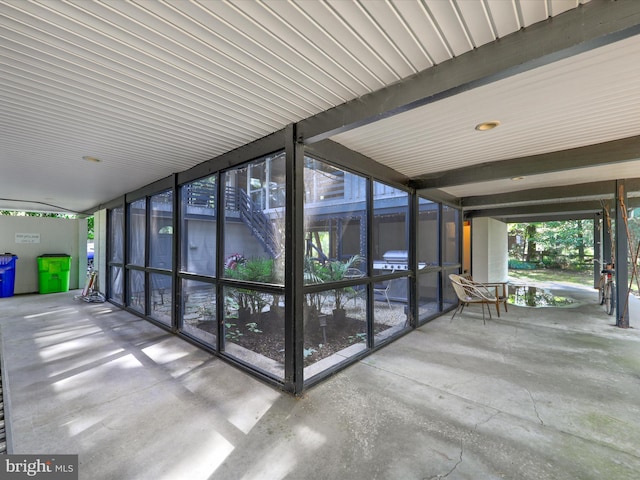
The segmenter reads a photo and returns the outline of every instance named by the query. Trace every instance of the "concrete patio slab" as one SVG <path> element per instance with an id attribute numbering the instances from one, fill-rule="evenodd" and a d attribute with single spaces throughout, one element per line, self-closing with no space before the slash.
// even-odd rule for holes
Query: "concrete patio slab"
<path id="1" fill-rule="evenodd" d="M 139 318 L 108 304 L 88 304 L 74 299 L 75 292 L 0 298 L 0 328 L 5 381 L 5 400 L 10 429 L 10 453 L 41 454 L 79 454 L 80 479 L 160 479 L 211 480 L 346 479 L 637 479 L 640 468 L 640 330 L 619 330 L 597 304 L 595 290 L 553 285 L 554 290 L 578 300 L 568 308 L 533 308 L 509 306 L 509 311 L 484 323 L 479 308 L 470 307 L 450 322 L 450 313 L 438 318 L 309 390 L 302 398 L 293 398 L 257 380 L 205 352 Z"/>

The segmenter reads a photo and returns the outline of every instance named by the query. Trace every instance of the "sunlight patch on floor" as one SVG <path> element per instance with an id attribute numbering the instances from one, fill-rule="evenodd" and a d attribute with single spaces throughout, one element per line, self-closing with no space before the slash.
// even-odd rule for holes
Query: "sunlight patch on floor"
<path id="1" fill-rule="evenodd" d="M 120 383 L 119 378 L 130 374 L 123 373 L 125 369 L 142 368 L 143 364 L 132 354 L 122 356 L 85 368 L 81 367 L 77 373 L 52 381 L 50 387 L 53 395 L 51 400 L 60 405 L 76 405 L 79 401 L 85 406 L 103 403 L 106 398 L 101 391 L 109 391 L 111 396 L 116 396 L 131 393 L 131 388 L 125 383 Z M 118 390 L 115 394 L 113 388 L 114 384 Z"/>
<path id="2" fill-rule="evenodd" d="M 307 448 L 312 448 L 317 449 L 323 446 L 327 441 L 327 437 L 305 425 L 298 425 L 295 429 L 296 438 Z"/>
<path id="3" fill-rule="evenodd" d="M 77 313 L 78 311 L 77 309 L 73 308 L 65 308 L 63 309 L 51 310 L 35 314 L 29 315 L 22 317 L 25 319 L 32 319 L 45 316 L 61 314 L 62 313 L 66 314 L 71 313 Z"/>
<path id="4" fill-rule="evenodd" d="M 94 332 L 90 332 L 76 339 L 68 339 L 62 343 L 57 343 L 47 346 L 41 346 L 39 353 L 40 357 L 46 362 L 50 362 L 63 359 L 66 357 L 77 356 L 85 352 L 97 350 L 100 347 L 108 344 L 103 337 L 96 335 L 100 333 L 99 330 Z M 106 356 L 113 354 L 113 351 L 105 355 Z M 44 339 L 43 342 L 36 341 L 35 343 L 44 343 Z M 95 361 L 95 356 L 90 361 Z M 122 351 L 121 348 L 116 351 Z"/>
<path id="5" fill-rule="evenodd" d="M 77 417 L 67 422 L 60 425 L 61 427 L 65 427 L 68 429 L 70 436 L 76 436 L 81 434 L 93 428 L 93 427 L 101 422 L 99 419 L 91 417 L 89 414 L 85 413 L 83 416 Z"/>
<path id="6" fill-rule="evenodd" d="M 274 439 L 275 443 L 274 447 L 265 455 L 261 459 L 255 458 L 253 462 L 242 477 L 242 480 L 281 480 L 287 477 L 295 468 L 298 460 L 295 452 L 290 442 L 282 440 L 278 441 Z"/>
<path id="7" fill-rule="evenodd" d="M 174 339 L 167 339 L 165 340 L 142 349 L 142 352 L 156 363 L 161 365 L 173 362 L 187 356 L 191 353 L 186 349 L 184 344 L 177 344 Z"/>
<path id="8" fill-rule="evenodd" d="M 263 389 L 259 395 L 244 396 L 243 398 L 235 398 L 232 405 L 226 405 L 232 407 L 233 411 L 228 417 L 228 421 L 244 433 L 248 434 L 258 422 L 269 410 L 275 402 L 281 395 L 276 391 L 269 392 Z"/>
<path id="9" fill-rule="evenodd" d="M 188 455 L 183 455 L 181 459 L 171 468 L 167 470 L 166 475 L 162 478 L 173 479 L 206 480 L 215 472 L 224 461 L 234 450 L 234 446 L 219 433 L 213 432 L 209 439 L 191 443 Z"/>

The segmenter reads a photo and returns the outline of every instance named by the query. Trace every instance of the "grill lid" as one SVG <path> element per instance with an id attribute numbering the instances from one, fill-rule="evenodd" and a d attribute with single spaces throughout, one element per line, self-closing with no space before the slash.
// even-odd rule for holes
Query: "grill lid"
<path id="1" fill-rule="evenodd" d="M 392 262 L 399 263 L 397 262 L 408 263 L 408 251 L 404 250 L 391 250 L 384 253 L 383 258 L 386 262 Z"/>

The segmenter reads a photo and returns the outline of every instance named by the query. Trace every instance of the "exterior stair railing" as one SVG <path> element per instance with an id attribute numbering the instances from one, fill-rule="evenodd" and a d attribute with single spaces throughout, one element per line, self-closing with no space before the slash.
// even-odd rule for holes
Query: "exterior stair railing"
<path id="1" fill-rule="evenodd" d="M 269 216 L 265 214 L 262 208 L 255 202 L 251 198 L 243 189 L 227 186 L 225 189 L 225 210 L 229 212 L 235 212 L 243 222 L 251 231 L 253 236 L 256 237 L 263 247 L 276 259 L 281 253 L 280 243 L 274 231 L 274 226 Z M 215 208 L 215 189 L 210 185 L 198 184 L 194 184 L 189 186 L 187 194 L 187 203 L 190 205 L 211 208 Z"/>
<path id="2" fill-rule="evenodd" d="M 264 212 L 250 197 L 244 190 L 232 187 L 226 187 L 225 192 L 225 205 L 227 209 L 236 210 L 239 214 L 240 218 L 250 229 L 252 233 L 269 253 L 273 258 L 277 258 L 280 254 L 280 244 L 274 231 L 274 227 L 270 218 Z M 233 206 L 233 208 L 228 207 Z"/>

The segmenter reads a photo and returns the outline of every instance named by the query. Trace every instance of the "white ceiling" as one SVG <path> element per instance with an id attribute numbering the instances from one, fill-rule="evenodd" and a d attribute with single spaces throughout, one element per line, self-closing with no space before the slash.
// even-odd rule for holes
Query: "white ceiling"
<path id="1" fill-rule="evenodd" d="M 634 37 L 616 43 L 492 83 L 333 137 L 337 142 L 377 160 L 410 177 L 518 157 L 535 155 L 640 135 L 640 38 Z M 601 173 L 602 177 L 593 177 L 594 172 L 554 174 L 554 185 L 560 185 L 563 177 L 581 175 L 583 184 L 596 178 L 607 179 L 623 178 L 627 170 L 609 169 Z M 527 179 L 516 186 L 498 182 L 491 186 L 494 193 L 519 189 L 524 185 L 541 186 L 540 181 L 551 181 L 548 175 L 544 180 Z M 492 131 L 475 131 L 475 124 L 498 119 L 502 124 Z M 474 195 L 474 186 L 466 186 L 444 189 L 457 196 Z M 636 163 L 635 172 L 640 173 Z"/>
<path id="2" fill-rule="evenodd" d="M 0 0 L 0 209 L 58 210 L 84 211 L 164 177 L 186 169 L 304 119 L 399 82 L 508 35 L 534 26 L 590 2 L 574 0 L 463 0 L 197 1 L 89 0 L 51 1 Z M 640 135 L 640 38 L 635 36 L 481 86 L 366 126 L 335 135 L 333 140 L 411 177 Z M 503 180 L 443 189 L 454 196 L 482 195 L 526 188 L 590 182 L 600 178 L 640 178 L 640 161 L 529 178 L 517 183 Z M 499 129 L 478 133 L 473 126 L 486 120 L 501 120 Z M 83 156 L 98 157 L 99 163 L 84 161 Z"/>

